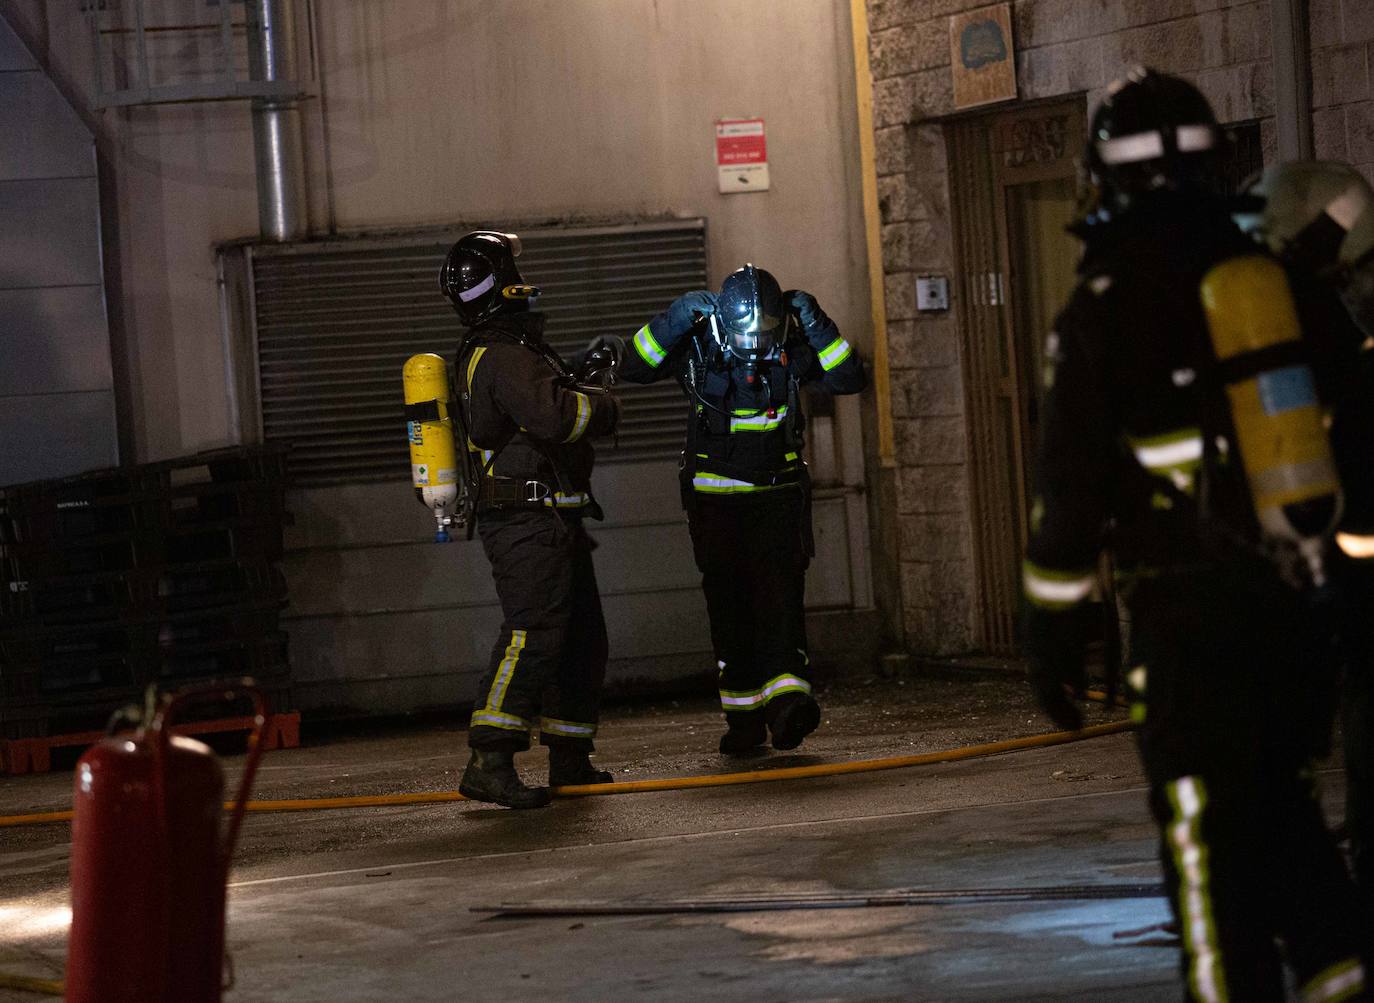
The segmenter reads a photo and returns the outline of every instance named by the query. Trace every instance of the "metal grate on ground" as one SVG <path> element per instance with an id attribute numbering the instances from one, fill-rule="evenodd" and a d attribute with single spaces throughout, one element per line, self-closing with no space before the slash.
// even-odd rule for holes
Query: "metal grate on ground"
<path id="1" fill-rule="evenodd" d="M 438 294 L 436 276 L 456 231 L 412 236 L 251 248 L 256 360 L 263 441 L 291 443 L 291 478 L 298 487 L 405 478 L 409 473 L 400 372 L 407 357 L 427 350 L 451 358 L 461 329 L 447 302 Z M 522 230 L 522 276 L 544 289 L 539 308 L 547 314 L 549 342 L 567 357 L 600 334 L 630 335 L 680 293 L 707 285 L 704 221 L 697 219 L 612 227 Z M 619 389 L 625 412 L 616 442 L 597 445 L 600 460 L 607 462 L 675 457 L 682 444 L 683 397 L 674 383 Z"/>

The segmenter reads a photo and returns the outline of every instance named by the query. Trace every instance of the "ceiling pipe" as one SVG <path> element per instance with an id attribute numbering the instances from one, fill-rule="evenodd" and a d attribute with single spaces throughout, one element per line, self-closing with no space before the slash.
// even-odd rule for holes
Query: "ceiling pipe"
<path id="1" fill-rule="evenodd" d="M 252 100 L 252 114 L 261 239 L 279 243 L 303 238 L 308 232 L 306 181 L 301 112 L 298 98 L 260 97 Z M 250 79 L 257 81 L 296 81 L 298 77 L 293 0 L 247 0 Z"/>
<path id="2" fill-rule="evenodd" d="M 1309 41 L 1310 31 L 1307 0 L 1271 0 L 1272 43 L 1278 154 L 1280 161 L 1311 159 L 1313 155 L 1313 135 Z"/>

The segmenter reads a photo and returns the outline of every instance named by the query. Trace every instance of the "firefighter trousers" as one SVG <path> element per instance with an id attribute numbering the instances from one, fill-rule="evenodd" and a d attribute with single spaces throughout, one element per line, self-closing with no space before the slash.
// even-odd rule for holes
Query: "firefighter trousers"
<path id="1" fill-rule="evenodd" d="M 739 715 L 767 716 L 767 706 L 778 697 L 790 693 L 811 694 L 804 611 L 805 574 L 809 561 L 805 521 L 808 517 L 801 488 L 782 488 L 743 497 L 718 498 L 698 495 L 689 506 L 689 527 L 707 605 L 713 647 L 717 661 L 722 709 L 736 722 Z"/>
<path id="2" fill-rule="evenodd" d="M 1150 808 L 1160 829 L 1163 872 L 1183 942 L 1182 965 L 1189 1000 L 1284 1000 L 1284 959 L 1293 967 L 1305 999 L 1363 999 L 1356 893 L 1319 807 L 1313 761 L 1329 747 L 1337 659 L 1312 625 L 1322 620 L 1293 591 L 1239 579 L 1220 580 L 1198 572 L 1143 581 L 1132 589 L 1133 656 L 1129 674 L 1142 758 L 1151 787 Z"/>
<path id="3" fill-rule="evenodd" d="M 1353 867 L 1363 915 L 1367 958 L 1374 958 L 1374 614 L 1374 561 L 1340 560 L 1335 570 L 1343 598 L 1342 636 L 1346 670 L 1342 690 L 1343 753 L 1346 770 L 1346 820 L 1350 838 Z"/>
<path id="4" fill-rule="evenodd" d="M 597 727 L 599 703 L 607 656 L 607 633 L 591 556 L 592 544 L 578 516 L 543 510 L 495 511 L 482 514 L 478 528 L 503 611 L 503 621 L 486 670 L 479 683 L 468 735 L 471 748 L 519 751 L 529 747 L 531 730 L 539 727 L 542 745 L 561 744 L 590 751 Z"/>

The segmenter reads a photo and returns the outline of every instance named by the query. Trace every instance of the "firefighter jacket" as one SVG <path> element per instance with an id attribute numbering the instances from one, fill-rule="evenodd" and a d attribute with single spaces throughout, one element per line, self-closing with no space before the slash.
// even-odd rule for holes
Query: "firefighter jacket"
<path id="1" fill-rule="evenodd" d="M 798 391 L 802 385 L 815 384 L 834 394 L 854 394 L 865 388 L 866 376 L 859 356 L 825 314 L 808 330 L 794 314 L 790 321 L 792 331 L 782 348 L 750 374 L 743 365 L 725 355 L 715 343 L 705 322 L 673 325 L 671 309 L 656 316 L 636 333 L 620 364 L 619 375 L 634 383 L 648 384 L 673 376 L 688 394 L 689 414 L 682 469 L 684 501 L 696 496 L 745 496 L 808 483 L 802 453 L 805 420 Z"/>
<path id="2" fill-rule="evenodd" d="M 572 510 L 594 506 L 589 484 L 595 454 L 590 439 L 613 432 L 618 416 L 618 404 L 608 396 L 578 391 L 562 359 L 543 342 L 543 314 L 531 312 L 498 316 L 470 330 L 460 346 L 454 370 L 468 430 L 468 448 L 485 473 L 482 484 L 486 499 L 495 494 L 502 504 L 538 504 Z"/>
<path id="3" fill-rule="evenodd" d="M 1258 555 L 1259 531 L 1246 487 L 1200 294 L 1203 277 L 1217 264 L 1232 257 L 1264 253 L 1234 227 L 1220 200 L 1186 201 L 1176 195 L 1082 230 L 1086 243 L 1079 283 L 1045 344 L 1044 397 L 1032 486 L 1031 532 L 1023 572 L 1023 590 L 1033 609 L 1060 611 L 1074 607 L 1094 590 L 1099 549 L 1110 542 L 1118 574 L 1127 579 L 1236 564 L 1243 567 L 1252 555 L 1257 574 L 1272 570 Z M 1358 352 L 1359 335 L 1349 321 L 1322 309 L 1325 299 L 1291 275 L 1290 282 L 1304 335 L 1301 349 L 1314 373 L 1319 398 L 1326 403 L 1351 394 L 1348 361 Z"/>

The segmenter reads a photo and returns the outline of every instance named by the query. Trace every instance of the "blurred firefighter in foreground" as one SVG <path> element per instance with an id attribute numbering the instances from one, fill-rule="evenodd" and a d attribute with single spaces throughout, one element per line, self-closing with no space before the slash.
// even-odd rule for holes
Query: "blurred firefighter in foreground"
<path id="1" fill-rule="evenodd" d="M 783 291 L 771 273 L 748 264 L 727 276 L 718 294 L 700 290 L 684 294 L 637 332 L 630 348 L 621 348 L 620 376 L 640 384 L 675 377 L 690 400 L 681 474 L 682 495 L 707 604 L 727 729 L 718 748 L 726 755 L 746 755 L 769 741 L 778 750 L 795 749 L 820 723 L 820 709 L 812 693 L 804 618 L 805 571 L 813 554 L 809 479 L 802 455 L 804 424 L 799 388 L 812 382 L 835 394 L 858 393 L 866 384 L 861 360 L 811 294 L 800 290 Z"/>
<path id="2" fill-rule="evenodd" d="M 1250 191 L 1262 204 L 1245 223 L 1289 268 L 1329 294 L 1329 319 L 1320 330 L 1338 364 L 1327 376 L 1332 410 L 1331 442 L 1343 489 L 1344 509 L 1331 554 L 1332 576 L 1340 592 L 1339 625 L 1346 671 L 1342 689 L 1343 730 L 1347 788 L 1346 812 L 1355 876 L 1364 914 L 1366 959 L 1374 955 L 1374 467 L 1369 446 L 1374 430 L 1374 194 L 1359 172 L 1347 165 L 1329 162 L 1295 162 L 1267 169 Z"/>
<path id="3" fill-rule="evenodd" d="M 457 444 L 471 475 L 465 496 L 472 508 L 502 606 L 504 623 L 480 683 L 468 734 L 472 755 L 459 788 L 469 798 L 522 809 L 548 804 L 548 789 L 526 787 L 514 769 L 513 754 L 528 748 L 535 725 L 550 753 L 549 783 L 553 786 L 609 782 L 611 776 L 590 764 L 607 653 L 607 636 L 584 518 L 602 518 L 589 486 L 594 454 L 590 439 L 612 433 L 618 420 L 618 402 L 597 388 L 583 385 L 544 340 L 544 316 L 530 309 L 540 290 L 523 282 L 514 262 L 521 248 L 516 235 L 479 231 L 464 236 L 451 248 L 440 272 L 439 285 L 467 329 L 458 348 L 454 376 L 457 392 L 455 419 L 466 441 Z"/>
<path id="4" fill-rule="evenodd" d="M 1283 999 L 1283 960 L 1291 964 L 1309 1001 L 1365 998 L 1354 889 L 1316 799 L 1312 763 L 1329 745 L 1336 671 L 1323 602 L 1329 590 L 1325 548 L 1341 512 L 1340 486 L 1323 426 L 1312 343 L 1304 339 L 1296 296 L 1279 264 L 1237 229 L 1219 192 L 1220 130 L 1203 95 L 1182 80 L 1138 69 L 1112 89 L 1093 117 L 1085 160 L 1100 202 L 1078 229 L 1086 244 L 1079 284 L 1046 342 L 1046 399 L 1033 481 L 1032 530 L 1024 572 L 1031 680 L 1044 709 L 1061 728 L 1080 728 L 1082 718 L 1070 695 L 1084 686 L 1083 602 L 1092 591 L 1100 548 L 1110 547 L 1132 619 L 1132 662 L 1127 676 L 1170 898 L 1181 929 L 1187 996 L 1199 1000 Z"/>

